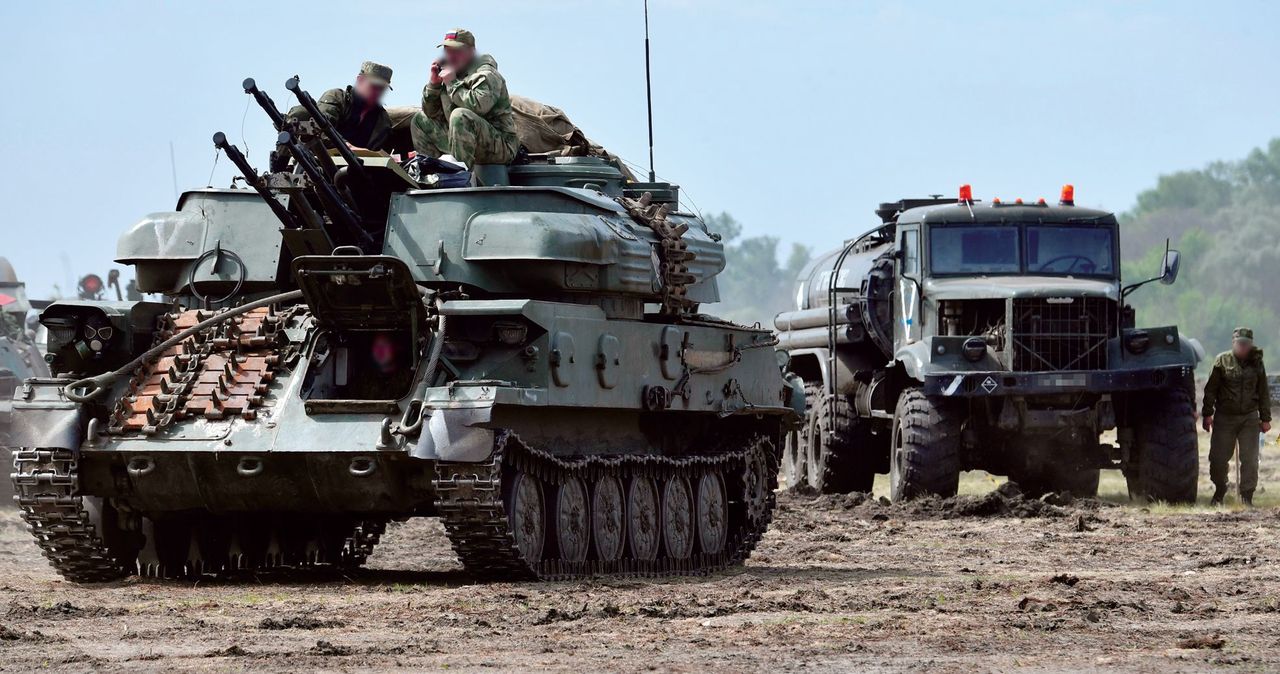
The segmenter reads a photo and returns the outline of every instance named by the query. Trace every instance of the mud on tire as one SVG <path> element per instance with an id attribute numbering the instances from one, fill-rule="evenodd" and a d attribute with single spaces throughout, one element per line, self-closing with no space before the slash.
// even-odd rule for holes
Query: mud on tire
<path id="1" fill-rule="evenodd" d="M 926 396 L 916 388 L 907 388 L 899 397 L 894 419 L 891 453 L 891 497 L 894 503 L 929 495 L 948 497 L 956 494 L 961 466 L 960 449 L 961 414 L 948 402 Z"/>
<path id="2" fill-rule="evenodd" d="M 849 398 L 843 395 L 836 395 L 833 406 L 832 396 L 823 392 L 814 399 L 812 434 L 807 445 L 808 453 L 807 466 L 810 486 L 822 493 L 870 492 L 874 481 L 876 463 L 872 455 L 873 443 L 866 422 L 858 417 Z"/>
<path id="3" fill-rule="evenodd" d="M 1174 503 L 1195 503 L 1199 470 L 1199 452 L 1193 412 L 1193 402 L 1189 392 L 1179 389 L 1153 395 L 1140 406 L 1135 426 L 1136 469 L 1125 470 L 1131 494 L 1137 498 Z"/>

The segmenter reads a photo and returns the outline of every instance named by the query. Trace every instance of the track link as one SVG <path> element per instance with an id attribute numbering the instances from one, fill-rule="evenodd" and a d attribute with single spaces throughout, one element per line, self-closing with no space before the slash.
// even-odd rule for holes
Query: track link
<path id="1" fill-rule="evenodd" d="M 123 516 L 108 501 L 79 494 L 76 453 L 67 449 L 25 449 L 16 451 L 12 478 L 22 516 L 44 555 L 61 575 L 77 583 L 109 582 L 134 574 L 157 578 L 188 578 L 228 572 L 307 568 L 320 565 L 349 570 L 364 565 L 385 531 L 385 520 L 361 520 L 316 524 L 316 516 L 302 515 L 232 519 L 224 516 L 207 515 L 157 522 L 135 515 Z"/>
<path id="2" fill-rule="evenodd" d="M 704 574 L 739 564 L 748 557 L 770 524 L 774 507 L 778 464 L 772 440 L 755 434 L 734 449 L 690 457 L 638 456 L 593 456 L 569 461 L 528 446 L 510 431 L 498 434 L 493 457 L 486 463 L 442 463 L 437 466 L 435 505 L 458 558 L 470 573 L 488 579 L 518 580 L 522 579 L 565 580 L 594 576 L 654 577 Z M 508 510 L 510 503 L 510 480 L 517 472 L 534 477 L 549 489 L 577 478 L 589 486 L 602 477 L 614 477 L 625 483 L 640 477 L 652 478 L 659 486 L 678 476 L 695 485 L 704 475 L 720 475 L 728 498 L 728 533 L 722 550 L 708 555 L 694 546 L 692 553 L 680 558 L 670 556 L 665 545 L 655 559 L 636 559 L 629 545 L 621 558 L 607 561 L 591 556 L 579 562 L 558 558 L 552 545 L 540 559 L 530 560 L 521 552 Z M 547 517 L 546 539 L 556 539 L 555 518 Z"/>
<path id="3" fill-rule="evenodd" d="M 98 522 L 90 511 L 91 504 L 77 493 L 77 461 L 73 451 L 65 449 L 21 449 L 15 451 L 12 478 L 22 516 L 43 553 L 57 571 L 69 580 L 86 583 L 116 580 L 131 571 L 128 554 L 121 555 L 109 547 Z"/>

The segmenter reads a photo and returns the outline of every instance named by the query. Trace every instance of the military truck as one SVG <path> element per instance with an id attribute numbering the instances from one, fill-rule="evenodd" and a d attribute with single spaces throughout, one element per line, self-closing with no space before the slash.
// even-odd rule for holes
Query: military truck
<path id="1" fill-rule="evenodd" d="M 1132 292 L 1151 281 L 1173 284 L 1179 269 L 1179 252 L 1167 249 L 1159 277 L 1127 284 L 1122 280 L 1117 220 L 1112 213 L 1075 206 L 1073 186 L 1065 186 L 1059 203 L 976 201 L 966 185 L 957 198 L 906 199 L 879 205 L 879 226 L 810 262 L 799 279 L 797 310 L 778 315 L 776 325 L 781 344 L 791 354 L 791 371 L 803 379 L 809 392 L 806 425 L 789 443 L 782 464 L 788 483 L 828 491 L 869 491 L 876 474 L 888 472 L 892 499 L 955 495 L 962 470 L 980 469 L 1008 476 L 1031 494 L 1060 491 L 1089 496 L 1097 492 L 1100 468 L 1121 468 L 1133 495 L 1173 502 L 1194 502 L 1199 468 L 1193 416 L 1193 372 L 1204 351 L 1172 326 L 1137 328 L 1134 308 L 1126 301 Z M 1100 442 L 1101 433 L 1115 429 L 1116 443 Z"/>
<path id="2" fill-rule="evenodd" d="M 28 299 L 25 286 L 18 278 L 12 265 L 6 258 L 0 257 L 0 466 L 11 466 L 11 455 L 7 448 L 12 399 L 20 383 L 28 377 L 48 376 L 49 371 L 35 341 L 35 332 L 28 323 L 28 317 L 35 303 Z M 13 492 L 10 480 L 0 480 L 0 508 L 11 508 L 13 504 Z"/>
<path id="3" fill-rule="evenodd" d="M 213 142 L 240 171 L 242 188 L 188 190 L 172 212 L 152 213 L 120 236 L 117 258 L 134 268 L 140 292 L 163 294 L 165 302 L 58 301 L 43 312 L 53 377 L 28 379 L 14 404 L 15 484 L 24 517 L 54 568 L 75 582 L 105 581 L 131 573 L 168 577 L 312 565 L 357 566 L 367 558 L 389 521 L 421 516 L 439 517 L 464 567 L 482 577 L 569 578 L 595 574 L 654 575 L 701 573 L 743 562 L 771 521 L 781 439 L 803 413 L 803 387 L 785 378 L 771 331 L 724 322 L 699 310 L 718 299 L 715 276 L 724 268 L 723 247 L 701 219 L 680 209 L 677 185 L 627 182 L 614 159 L 525 154 L 512 166 L 458 167 L 416 157 L 407 168 L 385 154 L 352 151 L 320 113 L 302 121 L 286 119 L 269 96 L 248 79 L 244 85 L 280 132 L 269 172 L 261 175 L 221 132 Z M 308 110 L 316 104 L 294 77 L 285 85 Z"/>

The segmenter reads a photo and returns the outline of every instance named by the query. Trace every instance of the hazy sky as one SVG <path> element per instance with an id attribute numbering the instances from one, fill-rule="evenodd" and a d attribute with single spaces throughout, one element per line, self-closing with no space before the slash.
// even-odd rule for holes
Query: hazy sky
<path id="1" fill-rule="evenodd" d="M 681 184 L 702 212 L 728 210 L 744 223 L 747 235 L 767 234 L 817 247 L 830 247 L 871 224 L 876 202 L 973 185 L 978 198 L 1054 196 L 1062 182 L 1075 182 L 1079 203 L 1125 210 L 1157 174 L 1239 156 L 1279 133 L 1280 3 L 1257 1 L 1191 2 L 854 2 L 723 0 L 651 0 L 658 173 Z M 439 38 L 447 29 L 466 26 L 498 61 L 512 91 L 562 107 L 598 142 L 636 163 L 646 158 L 641 0 L 542 0 L 526 2 L 73 1 L 0 2 L 0 63 L 8 91 L 0 113 L 0 201 L 4 209 L 4 254 L 40 297 L 58 284 L 69 293 L 75 274 L 109 269 L 118 233 L 144 215 L 175 206 L 169 144 L 174 146 L 179 190 L 208 185 L 214 158 L 210 135 L 225 130 L 263 168 L 273 133 L 267 120 L 238 87 L 250 75 L 285 106 L 284 79 L 296 73 L 313 93 L 349 82 L 363 59 L 377 59 L 395 68 L 390 104 L 416 104 Z M 227 186 L 232 170 L 224 157 L 213 172 L 212 185 Z"/>

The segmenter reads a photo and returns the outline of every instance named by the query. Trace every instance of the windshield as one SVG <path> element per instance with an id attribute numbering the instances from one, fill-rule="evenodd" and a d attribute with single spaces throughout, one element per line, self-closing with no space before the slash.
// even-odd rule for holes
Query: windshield
<path id="1" fill-rule="evenodd" d="M 1027 239 L 1026 251 L 1028 273 L 1044 273 L 1068 275 L 1105 276 L 1115 276 L 1115 262 L 1112 229 L 1104 227 L 1035 226 L 1028 226 L 1026 231 Z"/>
<path id="2" fill-rule="evenodd" d="M 929 231 L 929 257 L 930 273 L 937 276 L 1011 274 L 1116 277 L 1114 227 L 1100 226 L 984 224 L 957 226 L 934 226 Z"/>
<path id="3" fill-rule="evenodd" d="M 1018 273 L 1020 269 L 1019 242 L 1019 229 L 1014 226 L 985 225 L 981 226 L 957 226 L 935 227 L 930 230 L 931 271 L 938 275 L 964 274 Z"/>

